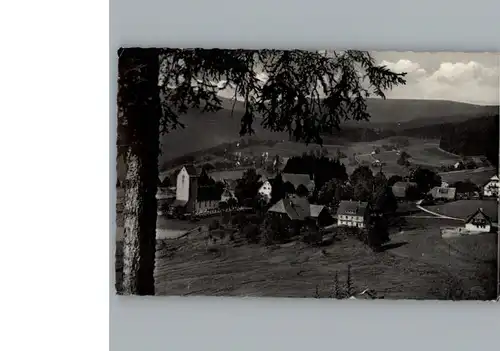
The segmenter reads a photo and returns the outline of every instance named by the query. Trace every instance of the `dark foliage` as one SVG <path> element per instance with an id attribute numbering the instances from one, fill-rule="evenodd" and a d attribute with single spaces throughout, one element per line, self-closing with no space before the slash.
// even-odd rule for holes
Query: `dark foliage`
<path id="1" fill-rule="evenodd" d="M 392 191 L 391 187 L 385 186 L 387 187 L 381 187 L 377 192 L 374 197 L 375 201 L 374 202 L 373 208 L 380 213 L 385 214 L 394 214 L 397 209 L 397 200 Z"/>
<path id="2" fill-rule="evenodd" d="M 499 115 L 470 120 L 454 125 L 446 125 L 442 127 L 443 129 L 440 145 L 441 148 L 452 153 L 459 154 L 466 156 L 471 156 L 482 155 L 486 156 L 489 162 L 498 168 L 499 154 L 498 155 L 499 145 Z"/>
<path id="3" fill-rule="evenodd" d="M 428 192 L 431 189 L 436 186 L 440 186 L 442 182 L 441 177 L 435 172 L 426 168 L 418 167 L 411 171 L 410 176 L 410 181 L 415 182 L 417 186 L 419 193 L 424 194 Z"/>
<path id="4" fill-rule="evenodd" d="M 205 111 L 215 111 L 221 108 L 222 102 L 216 93 L 229 85 L 235 89 L 236 94 L 245 100 L 245 109 L 241 122 L 240 135 L 250 134 L 254 132 L 252 125 L 257 114 L 262 117 L 262 127 L 274 131 L 287 132 L 297 140 L 322 143 L 321 133 L 330 133 L 337 129 L 343 120 L 369 120 L 369 115 L 366 110 L 366 99 L 372 95 L 386 98 L 383 91 L 397 85 L 405 84 L 404 74 L 395 73 L 383 66 L 377 66 L 374 60 L 368 52 L 349 50 L 331 54 L 299 50 L 275 50 L 165 49 L 162 52 L 163 62 L 163 84 L 164 118 L 161 123 L 162 131 L 168 131 L 183 126 L 179 119 L 179 113 L 185 113 L 190 107 L 201 108 Z M 259 80 L 253 68 L 258 65 L 262 66 L 269 77 L 265 83 Z M 214 86 L 212 81 L 227 81 L 224 87 Z M 365 79 L 369 82 L 371 92 L 362 84 Z"/>
<path id="5" fill-rule="evenodd" d="M 457 193 L 472 193 L 478 191 L 479 191 L 479 187 L 471 181 L 470 180 L 467 180 L 463 181 L 458 181 L 450 185 L 451 187 L 455 187 Z"/>
<path id="6" fill-rule="evenodd" d="M 262 184 L 261 179 L 260 181 L 261 176 L 257 173 L 255 169 L 251 168 L 244 172 L 242 179 L 239 179 L 235 190 L 235 195 L 241 205 L 250 200 L 252 202 L 256 197 L 259 189 Z"/>
<path id="7" fill-rule="evenodd" d="M 353 188 L 353 199 L 359 201 L 363 201 L 368 202 L 372 201 L 374 195 L 375 187 L 375 178 L 371 170 L 368 166 L 360 166 L 354 170 L 350 178 L 350 182 Z"/>
<path id="8" fill-rule="evenodd" d="M 410 164 L 409 160 L 410 156 L 407 152 L 403 151 L 400 155 L 397 161 L 397 164 L 404 166 L 409 166 Z"/>
<path id="9" fill-rule="evenodd" d="M 220 200 L 220 199 L 225 187 L 223 183 L 221 182 L 215 182 L 212 178 L 212 182 L 209 182 L 209 185 L 205 185 L 201 186 L 198 187 L 198 193 L 197 197 L 199 201 L 209 201 Z"/>
<path id="10" fill-rule="evenodd" d="M 210 223 L 208 227 L 209 230 L 215 230 L 220 228 L 220 223 L 217 219 L 213 219 Z"/>
<path id="11" fill-rule="evenodd" d="M 260 240 L 260 230 L 258 225 L 254 224 L 250 224 L 246 226 L 243 229 L 242 233 L 243 235 L 249 243 L 258 243 Z"/>
<path id="12" fill-rule="evenodd" d="M 302 197 L 307 197 L 309 194 L 309 192 L 307 188 L 302 184 L 300 184 L 297 188 L 295 192 L 297 196 Z"/>
<path id="13" fill-rule="evenodd" d="M 403 179 L 401 176 L 397 175 L 394 175 L 390 177 L 387 182 L 387 185 L 391 187 L 396 183 L 404 180 Z"/>
<path id="14" fill-rule="evenodd" d="M 283 173 L 308 174 L 311 178 L 314 177 L 315 185 L 316 189 L 320 189 L 325 183 L 332 179 L 348 180 L 348 177 L 345 166 L 338 160 L 333 160 L 325 156 L 319 157 L 309 154 L 302 154 L 304 155 L 290 158 L 283 170 Z"/>
<path id="15" fill-rule="evenodd" d="M 277 202 L 285 197 L 285 193 L 284 184 L 281 173 L 278 173 L 274 179 L 272 183 L 271 194 L 271 204 L 273 204 Z"/>

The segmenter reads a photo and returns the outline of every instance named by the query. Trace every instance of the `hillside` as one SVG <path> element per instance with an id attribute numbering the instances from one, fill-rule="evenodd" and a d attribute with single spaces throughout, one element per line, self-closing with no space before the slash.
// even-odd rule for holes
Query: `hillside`
<path id="1" fill-rule="evenodd" d="M 457 102 L 433 100 L 368 99 L 367 104 L 372 119 L 368 122 L 349 122 L 342 125 L 342 129 L 331 136 L 325 136 L 324 144 L 337 144 L 342 141 L 372 141 L 395 135 L 407 134 L 422 137 L 430 136 L 428 132 L 436 134 L 438 129 L 434 127 L 426 129 L 427 127 L 445 123 L 458 122 L 498 114 L 498 106 L 481 106 Z M 185 124 L 185 128 L 172 131 L 171 133 L 161 136 L 162 153 L 159 160 L 160 165 L 178 157 L 225 143 L 239 140 L 240 120 L 243 113 L 243 103 L 238 101 L 234 105 L 234 110 L 232 114 L 233 102 L 223 98 L 223 109 L 215 113 L 202 113 L 198 110 L 191 109 L 187 114 L 181 116 L 181 122 Z M 258 118 L 254 123 L 255 137 L 264 140 L 288 140 L 288 134 L 271 132 L 263 129 Z"/>
<path id="2" fill-rule="evenodd" d="M 369 130 L 365 131 L 357 129 L 367 127 L 381 129 L 385 131 L 393 130 L 398 131 L 405 129 L 446 122 L 462 121 L 487 115 L 498 113 L 498 106 L 481 106 L 457 102 L 433 100 L 369 99 L 367 103 L 371 118 L 370 122 L 347 122 L 342 126 L 342 130 L 335 136 L 346 138 L 350 140 L 379 138 L 377 134 Z M 234 102 L 224 99 L 223 104 L 224 108 L 216 113 L 203 113 L 193 110 L 182 116 L 181 120 L 187 128 L 177 130 L 162 136 L 161 140 L 163 153 L 160 160 L 160 164 L 172 158 L 227 142 L 239 140 L 240 120 L 243 113 L 243 103 L 238 101 L 234 106 L 234 114 L 230 113 Z M 288 139 L 288 133 L 276 133 L 265 130 L 261 127 L 259 119 L 254 122 L 255 136 L 262 139 L 279 140 Z M 358 134 L 368 134 L 364 137 Z"/>

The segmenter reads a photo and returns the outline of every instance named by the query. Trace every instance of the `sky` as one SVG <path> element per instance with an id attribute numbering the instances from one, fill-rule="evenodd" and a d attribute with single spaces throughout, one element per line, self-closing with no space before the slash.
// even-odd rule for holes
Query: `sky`
<path id="1" fill-rule="evenodd" d="M 399 86 L 387 92 L 387 98 L 432 99 L 449 100 L 484 105 L 498 105 L 500 101 L 500 63 L 498 54 L 488 53 L 471 53 L 447 52 L 439 53 L 411 52 L 372 52 L 373 56 L 379 64 L 384 65 L 396 72 L 407 72 L 407 85 Z"/>
<path id="2" fill-rule="evenodd" d="M 500 105 L 500 61 L 499 54 L 493 53 L 427 52 L 395 52 L 385 51 L 383 52 L 371 52 L 377 64 L 383 65 L 396 72 L 406 72 L 406 85 L 397 86 L 390 90 L 385 92 L 387 98 L 448 100 L 483 105 Z M 234 98 L 234 90 L 228 87 L 222 91 L 218 91 L 220 95 L 229 98 Z M 257 75 L 263 82 L 267 79 L 267 75 L 261 72 Z M 214 86 L 224 82 L 213 82 Z"/>

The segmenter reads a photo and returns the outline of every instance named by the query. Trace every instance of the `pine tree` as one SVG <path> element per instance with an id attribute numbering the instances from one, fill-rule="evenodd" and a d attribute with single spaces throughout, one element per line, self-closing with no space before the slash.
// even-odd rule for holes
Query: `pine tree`
<path id="1" fill-rule="evenodd" d="M 322 144 L 323 140 L 321 135 L 335 131 L 343 120 L 368 120 L 370 116 L 366 108 L 366 100 L 371 94 L 385 99 L 384 91 L 405 83 L 405 73 L 394 73 L 384 66 L 379 66 L 368 52 L 350 50 L 334 53 L 291 50 L 152 49 L 144 48 L 123 48 L 118 51 L 118 155 L 126 155 L 125 208 L 124 293 L 144 295 L 154 294 L 154 271 L 156 215 L 156 192 L 158 175 L 159 135 L 184 126 L 180 117 L 192 108 L 208 112 L 220 111 L 223 102 L 218 95 L 219 91 L 230 86 L 236 91 L 235 95 L 244 101 L 244 110 L 241 115 L 241 136 L 255 133 L 252 126 L 257 116 L 262 117 L 262 126 L 271 131 L 286 132 L 297 141 Z M 264 84 L 257 76 L 256 67 L 261 67 L 270 78 Z M 370 93 L 365 87 L 365 81 L 371 85 Z"/>

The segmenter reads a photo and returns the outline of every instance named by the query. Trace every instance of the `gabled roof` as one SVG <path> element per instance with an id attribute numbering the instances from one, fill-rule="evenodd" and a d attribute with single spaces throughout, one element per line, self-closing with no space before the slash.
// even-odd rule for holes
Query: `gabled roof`
<path id="1" fill-rule="evenodd" d="M 307 199 L 301 198 L 297 198 L 291 199 L 287 198 L 279 201 L 267 211 L 272 212 L 278 213 L 287 214 L 291 220 L 304 220 L 311 215 L 310 205 Z"/>
<path id="2" fill-rule="evenodd" d="M 472 220 L 478 216 L 482 216 L 482 218 L 489 222 L 491 226 L 492 222 L 492 221 L 490 217 L 484 213 L 482 208 L 480 208 L 467 218 L 465 223 L 470 223 Z"/>
<path id="3" fill-rule="evenodd" d="M 368 205 L 369 204 L 365 202 L 347 201 L 341 201 L 338 208 L 337 213 L 337 215 L 349 215 L 364 216 L 366 212 Z"/>
<path id="4" fill-rule="evenodd" d="M 189 175 L 190 177 L 194 177 L 198 176 L 198 173 L 196 169 L 193 165 L 185 165 L 184 167 Z"/>
<path id="5" fill-rule="evenodd" d="M 325 209 L 325 206 L 321 205 L 311 204 L 310 207 L 310 215 L 312 218 L 316 218 L 319 217 L 320 213 Z"/>
<path id="6" fill-rule="evenodd" d="M 495 175 L 491 177 L 490 180 L 491 181 L 499 181 L 500 180 L 498 176 L 496 175 Z"/>

